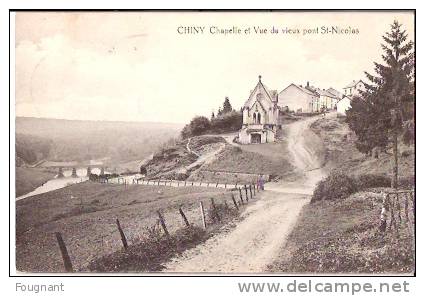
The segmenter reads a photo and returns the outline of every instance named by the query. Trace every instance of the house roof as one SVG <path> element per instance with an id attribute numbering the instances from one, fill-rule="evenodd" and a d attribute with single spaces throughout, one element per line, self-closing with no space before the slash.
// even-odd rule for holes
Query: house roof
<path id="1" fill-rule="evenodd" d="M 332 94 L 336 97 L 338 98 L 342 98 L 343 94 L 338 91 L 335 89 L 331 87 L 332 88 L 328 88 L 327 91 Z"/>
<path id="2" fill-rule="evenodd" d="M 351 101 L 352 101 L 353 97 L 352 96 L 348 96 L 344 95 L 343 96 L 337 103 L 341 102 L 343 99 L 347 99 Z"/>
<path id="3" fill-rule="evenodd" d="M 314 90 L 320 95 L 322 96 L 335 97 L 336 97 L 335 95 L 330 92 L 326 90 L 318 89 Z"/>
<path id="4" fill-rule="evenodd" d="M 351 88 L 357 85 L 359 82 L 364 82 L 361 80 L 353 80 L 353 81 L 343 88 L 343 89 L 350 88 Z"/>
<path id="5" fill-rule="evenodd" d="M 292 86 L 294 86 L 300 90 L 310 95 L 314 96 L 318 96 L 318 94 L 314 91 L 305 87 L 301 86 L 302 85 L 297 85 L 293 83 L 292 83 L 280 92 L 281 93 L 287 89 Z"/>

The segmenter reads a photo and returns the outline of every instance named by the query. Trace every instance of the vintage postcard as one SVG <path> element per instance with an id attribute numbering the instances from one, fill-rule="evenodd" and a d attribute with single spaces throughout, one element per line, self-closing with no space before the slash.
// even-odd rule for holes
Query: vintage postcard
<path id="1" fill-rule="evenodd" d="M 13 19 L 14 59 L 12 66 L 15 114 L 15 170 L 16 180 L 14 206 L 16 211 L 14 264 L 17 274 L 54 273 L 208 274 L 401 275 L 415 275 L 415 197 L 415 101 L 416 96 L 415 10 L 371 11 L 190 11 L 16 11 Z"/>

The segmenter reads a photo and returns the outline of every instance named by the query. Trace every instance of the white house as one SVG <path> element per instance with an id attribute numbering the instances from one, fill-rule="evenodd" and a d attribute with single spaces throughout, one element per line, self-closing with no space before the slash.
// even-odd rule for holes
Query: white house
<path id="1" fill-rule="evenodd" d="M 337 117 L 342 117 L 346 116 L 346 111 L 351 108 L 351 97 L 345 96 L 342 99 L 337 102 Z"/>
<path id="2" fill-rule="evenodd" d="M 259 80 L 253 91 L 250 92 L 250 95 L 243 107 L 243 124 L 239 134 L 239 142 L 243 144 L 256 143 L 266 143 L 275 141 L 275 136 L 278 126 L 279 109 L 277 103 L 277 91 L 273 90 L 271 91 L 261 82 L 261 76 L 259 76 Z"/>
<path id="3" fill-rule="evenodd" d="M 336 109 L 337 103 L 337 102 L 343 98 L 343 94 L 341 93 L 337 90 L 331 87 L 332 88 L 328 88 L 326 91 L 333 95 L 332 104 L 331 110 L 332 109 Z"/>
<path id="4" fill-rule="evenodd" d="M 365 91 L 365 85 L 363 81 L 361 80 L 353 80 L 352 82 L 345 87 L 343 89 L 345 97 L 346 96 L 353 96 L 360 95 L 360 91 Z"/>
<path id="5" fill-rule="evenodd" d="M 342 116 L 346 116 L 346 111 L 351 108 L 351 102 L 353 98 L 353 97 L 361 95 L 361 91 L 365 91 L 365 85 L 363 81 L 361 80 L 354 80 L 349 84 L 343 88 L 344 92 L 344 96 L 343 97 L 337 104 L 337 116 L 342 117 Z"/>
<path id="6" fill-rule="evenodd" d="M 307 83 L 306 87 L 292 83 L 278 94 L 278 106 L 281 108 L 287 108 L 291 111 L 299 113 L 305 113 L 320 112 L 320 95 L 309 87 L 309 83 Z"/>

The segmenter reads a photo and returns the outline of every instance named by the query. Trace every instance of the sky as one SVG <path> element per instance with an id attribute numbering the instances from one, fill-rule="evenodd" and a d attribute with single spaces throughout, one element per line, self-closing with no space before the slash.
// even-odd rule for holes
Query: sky
<path id="1" fill-rule="evenodd" d="M 414 17 L 412 12 L 387 12 L 101 12 L 17 12 L 15 19 L 15 91 L 16 115 L 36 117 L 87 120 L 142 121 L 186 123 L 196 115 L 209 116 L 220 107 L 227 96 L 235 109 L 239 109 L 248 98 L 260 75 L 264 84 L 270 89 L 282 90 L 291 83 L 306 85 L 307 80 L 312 85 L 322 88 L 332 87 L 342 92 L 342 88 L 355 79 L 364 79 L 363 71 L 373 72 L 373 61 L 381 61 L 381 36 L 388 31 L 393 20 L 398 20 L 407 31 L 410 40 L 414 40 Z M 210 34 L 210 27 L 241 30 L 239 34 Z M 321 34 L 322 25 L 327 28 L 335 27 L 357 33 Z M 188 27 L 204 27 L 203 34 L 181 34 Z M 266 34 L 258 34 L 253 30 L 257 27 L 268 29 Z M 300 29 L 300 34 L 282 33 L 286 29 Z M 279 30 L 278 34 L 269 33 L 272 27 Z M 309 34 L 303 35 L 303 30 L 309 30 Z"/>

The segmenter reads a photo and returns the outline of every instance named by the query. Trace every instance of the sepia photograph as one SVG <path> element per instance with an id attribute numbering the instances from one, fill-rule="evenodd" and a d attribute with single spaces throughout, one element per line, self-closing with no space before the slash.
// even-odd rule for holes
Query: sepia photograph
<path id="1" fill-rule="evenodd" d="M 385 275 L 414 276 L 416 271 L 416 95 L 415 10 L 313 10 L 121 11 L 39 11 L 15 11 L 11 28 L 13 55 L 11 60 L 12 94 L 15 150 L 11 157 L 15 181 L 11 204 L 15 211 L 12 232 L 14 253 L 11 264 L 18 275 L 71 273 L 81 275 L 135 274 L 162 275 Z"/>

